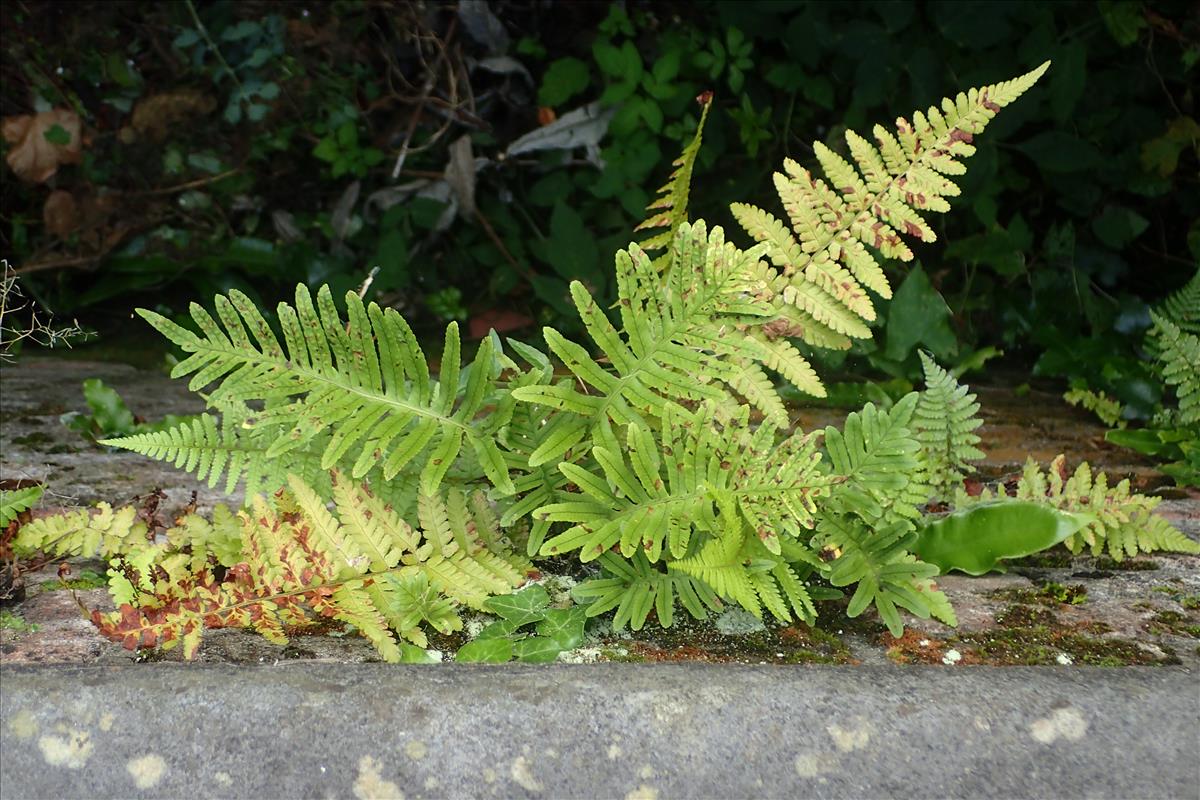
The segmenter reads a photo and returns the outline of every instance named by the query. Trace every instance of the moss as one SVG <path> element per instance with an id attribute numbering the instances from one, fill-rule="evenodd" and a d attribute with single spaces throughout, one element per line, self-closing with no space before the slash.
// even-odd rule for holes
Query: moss
<path id="1" fill-rule="evenodd" d="M 642 655 L 631 653 L 623 648 L 600 648 L 598 660 L 607 662 L 620 663 L 645 663 L 649 660 Z"/>
<path id="2" fill-rule="evenodd" d="M 993 597 L 1012 601 L 1023 604 L 1036 604 L 1050 606 L 1059 604 L 1080 605 L 1087 601 L 1087 588 L 1080 584 L 1066 585 L 1055 582 L 1048 582 L 1035 589 L 1001 589 L 992 593 Z"/>
<path id="3" fill-rule="evenodd" d="M 1099 666 L 1159 665 L 1181 663 L 1168 648 L 1163 648 L 1167 653 L 1166 658 L 1160 658 L 1131 641 L 1090 636 L 1076 631 L 1044 625 L 1036 625 L 1028 628 L 1003 628 L 998 630 L 963 634 L 951 638 L 948 642 L 962 648 L 970 648 L 982 663 L 993 665 L 1055 665 L 1064 654 L 1072 663 Z"/>
<path id="4" fill-rule="evenodd" d="M 1158 562 L 1150 559 L 1127 559 L 1118 561 L 1108 556 L 1100 556 L 1095 559 L 1095 569 L 1109 571 L 1142 571 L 1156 570 L 1161 567 Z"/>
<path id="5" fill-rule="evenodd" d="M 1008 566 L 1019 568 L 1046 569 L 1061 569 L 1068 568 L 1072 565 L 1073 555 L 1065 547 L 1057 546 L 1053 548 L 1018 559 L 1014 559 L 1007 562 Z"/>
<path id="6" fill-rule="evenodd" d="M 1178 599 L 1183 608 L 1190 610 L 1200 610 L 1200 595 L 1186 595 Z"/>
<path id="7" fill-rule="evenodd" d="M 54 441 L 53 437 L 43 432 L 32 432 L 24 436 L 16 437 L 12 440 L 13 444 L 32 447 L 48 444 Z"/>
<path id="8" fill-rule="evenodd" d="M 93 570 L 82 570 L 77 577 L 65 580 L 56 579 L 45 582 L 40 587 L 42 591 L 81 590 L 89 590 L 106 587 L 108 582 L 107 576 Z"/>
<path id="9" fill-rule="evenodd" d="M 0 612 L 0 629 L 11 631 L 18 634 L 31 633 L 37 632 L 40 626 L 35 623 L 29 623 L 18 613 L 5 610 Z"/>
<path id="10" fill-rule="evenodd" d="M 1153 633 L 1167 633 L 1194 638 L 1200 638 L 1200 626 L 1187 615 L 1173 611 L 1160 611 L 1154 615 L 1145 627 Z"/>

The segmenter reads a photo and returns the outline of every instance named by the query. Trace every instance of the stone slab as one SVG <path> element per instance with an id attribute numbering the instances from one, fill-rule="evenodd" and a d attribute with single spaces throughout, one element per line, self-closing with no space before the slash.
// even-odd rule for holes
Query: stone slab
<path id="1" fill-rule="evenodd" d="M 489 668 L 316 665 L 248 668 L 161 665 L 0 669 L 0 795 L 6 799 L 207 797 L 286 798 L 657 798 L 1182 798 L 1200 797 L 1200 699 L 1196 672 L 1183 669 L 1138 670 L 1011 668 L 935 669 L 605 665 Z"/>

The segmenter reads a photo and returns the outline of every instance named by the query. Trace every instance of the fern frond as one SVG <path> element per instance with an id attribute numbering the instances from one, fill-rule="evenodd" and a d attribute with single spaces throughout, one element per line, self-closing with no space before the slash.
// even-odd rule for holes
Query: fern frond
<path id="1" fill-rule="evenodd" d="M 728 497 L 739 518 L 732 528 L 736 534 L 745 523 L 770 552 L 779 555 L 782 535 L 800 541 L 813 526 L 817 500 L 828 493 L 830 480 L 819 473 L 815 437 L 798 432 L 780 441 L 768 420 L 752 432 L 748 422 L 748 407 L 729 417 L 717 406 L 706 404 L 694 415 L 682 411 L 665 416 L 659 445 L 650 429 L 634 424 L 627 427 L 625 448 L 599 443 L 591 450 L 597 467 L 595 472 L 573 463 L 562 463 L 559 470 L 580 489 L 536 510 L 534 518 L 573 523 L 572 527 L 548 540 L 541 549 L 544 556 L 578 549 L 582 561 L 591 561 L 614 547 L 627 559 L 640 552 L 653 564 L 665 553 L 676 559 L 685 557 L 692 542 L 730 529 L 718 521 L 714 508 L 715 492 Z"/>
<path id="2" fill-rule="evenodd" d="M 768 281 L 782 316 L 794 326 L 796 334 L 813 346 L 848 346 L 847 338 L 866 338 L 875 313 L 867 289 L 885 298 L 892 296 L 888 281 L 872 251 L 907 262 L 914 257 L 903 236 L 931 243 L 937 236 L 921 214 L 949 210 L 947 199 L 961 193 L 950 177 L 966 172 L 962 160 L 975 153 L 971 143 L 998 111 L 1029 89 L 1048 68 L 1049 62 L 1020 78 L 963 93 L 923 112 L 915 111 L 912 122 L 899 117 L 895 133 L 877 125 L 873 131 L 879 148 L 851 130 L 845 136 L 851 162 L 818 141 L 813 145 L 824 179 L 788 159 L 783 173 L 774 175 L 776 188 L 791 227 L 773 215 L 749 204 L 737 203 L 730 207 L 742 227 L 761 245 L 774 267 Z"/>
<path id="3" fill-rule="evenodd" d="M 1158 353 L 1156 360 L 1160 367 L 1164 382 L 1173 387 L 1178 403 L 1178 420 L 1185 425 L 1200 425 L 1200 336 L 1187 333 L 1165 316 L 1152 311 L 1151 316 L 1154 322 L 1152 333 L 1158 346 Z"/>
<path id="4" fill-rule="evenodd" d="M 665 628 L 673 626 L 676 601 L 695 619 L 706 619 L 709 611 L 721 611 L 723 604 L 707 585 L 684 574 L 663 572 L 639 552 L 628 560 L 610 553 L 601 556 L 598 562 L 603 569 L 603 577 L 582 582 L 572 590 L 573 597 L 587 605 L 587 617 L 594 617 L 614 609 L 613 629 L 618 631 L 628 625 L 634 630 L 641 630 L 651 612 L 655 613 L 658 624 Z"/>
<path id="5" fill-rule="evenodd" d="M 1156 309 L 1159 316 L 1173 324 L 1185 334 L 1200 336 L 1200 269 L 1184 286 L 1166 298 Z"/>
<path id="6" fill-rule="evenodd" d="M 92 615 L 101 633 L 130 647 L 174 646 L 183 641 L 187 658 L 193 657 L 205 628 L 240 627 L 253 629 L 275 643 L 286 643 L 289 630 L 310 627 L 326 617 L 348 623 L 369 639 L 386 661 L 400 660 L 402 653 L 397 636 L 423 647 L 427 640 L 419 625 L 427 622 L 442 631 L 459 630 L 458 602 L 480 608 L 489 596 L 508 593 L 525 581 L 530 562 L 514 553 L 485 500 L 469 503 L 461 492 L 450 490 L 446 497 L 422 495 L 419 502 L 422 530 L 416 531 L 362 485 L 336 473 L 331 478 L 336 504 L 331 512 L 309 485 L 292 475 L 288 490 L 271 497 L 256 496 L 238 519 L 238 533 L 230 532 L 227 512 L 216 513 L 211 524 L 192 514 L 167 536 L 167 544 L 107 543 L 102 552 L 118 555 L 109 574 L 118 612 Z M 226 551 L 235 539 L 240 546 L 234 562 Z M 213 562 L 229 567 L 219 580 Z M 45 537 L 35 529 L 33 536 L 41 543 Z"/>
<path id="7" fill-rule="evenodd" d="M 1092 521 L 1066 540 L 1065 544 L 1075 554 L 1088 547 L 1093 555 L 1099 555 L 1106 550 L 1115 561 L 1144 552 L 1163 550 L 1200 554 L 1200 545 L 1153 512 L 1162 499 L 1132 492 L 1128 479 L 1110 487 L 1105 472 L 1094 473 L 1085 461 L 1068 477 L 1064 456 L 1059 455 L 1052 462 L 1045 472 L 1030 458 L 1014 491 L 1018 499 L 1040 502 L 1068 512 L 1081 512 L 1092 517 Z M 970 497 L 960 490 L 955 505 L 966 506 L 995 499 L 996 494 L 987 489 L 977 497 Z"/>
<path id="8" fill-rule="evenodd" d="M 649 216 L 634 229 L 638 231 L 663 229 L 640 243 L 641 250 L 650 253 L 670 246 L 680 225 L 688 221 L 688 204 L 693 170 L 702 142 L 702 134 L 711 106 L 712 99 L 710 94 L 699 98 L 702 107 L 701 116 L 692 140 L 673 163 L 674 169 L 668 182 L 658 190 L 658 195 L 646 208 Z M 653 260 L 657 268 L 665 263 L 666 255 L 659 255 Z"/>
<path id="9" fill-rule="evenodd" d="M 1123 407 L 1119 400 L 1108 397 L 1104 391 L 1096 392 L 1086 389 L 1071 389 L 1064 393 L 1063 400 L 1073 406 L 1079 406 L 1092 413 L 1108 427 L 1123 427 L 1124 423 L 1121 418 Z"/>
<path id="10" fill-rule="evenodd" d="M 912 421 L 915 437 L 921 446 L 928 481 L 935 497 L 950 497 L 969 470 L 968 462 L 983 459 L 986 455 L 976 447 L 981 438 L 973 432 L 983 423 L 977 415 L 980 407 L 973 394 L 924 352 L 920 351 L 926 386 L 920 395 Z"/>
<path id="11" fill-rule="evenodd" d="M 41 498 L 45 488 L 41 484 L 20 489 L 8 490 L 0 490 L 0 529 L 5 528 L 23 512 L 33 507 Z"/>
<path id="12" fill-rule="evenodd" d="M 929 581 L 939 573 L 936 566 L 919 561 L 908 551 L 915 539 L 915 534 L 900 522 L 880 529 L 870 530 L 860 521 L 849 516 L 827 515 L 818 525 L 818 541 L 841 552 L 826 568 L 827 576 L 834 587 L 858 584 L 847 608 L 848 617 L 856 617 L 873 604 L 892 635 L 898 637 L 903 634 L 903 623 L 896 606 L 905 608 L 919 617 L 928 618 L 936 612 L 940 620 L 953 617 L 943 593 L 933 588 Z"/>
<path id="13" fill-rule="evenodd" d="M 138 518 L 137 509 L 130 505 L 114 510 L 110 504 L 102 502 L 97 505 L 94 513 L 85 509 L 36 519 L 21 527 L 14 542 L 14 549 L 19 555 L 41 551 L 54 556 L 80 556 L 88 558 L 110 558 L 121 553 L 142 549 L 147 545 L 147 525 Z"/>
<path id="14" fill-rule="evenodd" d="M 297 287 L 295 306 L 280 302 L 277 311 L 284 337 L 283 346 L 250 299 L 238 291 L 214 299 L 219 323 L 199 305 L 192 304 L 191 316 L 201 331 L 198 335 L 155 313 L 143 309 L 138 313 L 190 355 L 174 368 L 171 376 L 193 375 L 189 387 L 195 391 L 217 381 L 208 399 L 211 406 L 265 401 L 260 421 L 287 424 L 291 428 L 272 442 L 264 456 L 272 460 L 305 448 L 323 435 L 329 435 L 321 454 L 321 469 L 341 465 L 359 479 L 378 466 L 389 481 L 410 461 L 421 458 L 421 489 L 434 493 L 466 442 L 475 451 L 480 467 L 501 492 L 513 492 L 512 484 L 492 437 L 504 419 L 475 420 L 492 392 L 496 368 L 491 337 L 484 340 L 460 387 L 460 339 L 456 322 L 447 327 L 439 379 L 433 382 L 423 353 L 406 321 L 394 310 L 364 305 L 355 292 L 346 293 L 347 320 L 342 319 L 326 286 L 319 291 L 315 306 L 306 286 Z M 138 441 L 139 446 L 168 448 L 166 441 Z M 193 458 L 177 449 L 174 458 Z M 216 443 L 210 429 L 205 443 Z"/>
<path id="15" fill-rule="evenodd" d="M 830 470 L 837 484 L 832 493 L 830 507 L 842 512 L 856 514 L 873 527 L 882 526 L 901 520 L 911 522 L 916 515 L 913 502 L 922 503 L 928 488 L 923 476 L 920 446 L 910 428 L 919 399 L 915 391 L 901 399 L 887 412 L 869 402 L 860 412 L 849 413 L 841 431 L 831 426 L 825 429 L 825 445 L 830 461 Z"/>

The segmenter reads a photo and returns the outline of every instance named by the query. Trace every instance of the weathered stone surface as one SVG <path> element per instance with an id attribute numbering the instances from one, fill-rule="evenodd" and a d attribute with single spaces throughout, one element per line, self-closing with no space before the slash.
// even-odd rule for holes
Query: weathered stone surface
<path id="1" fill-rule="evenodd" d="M 7 798 L 86 797 L 90 798 L 225 797 L 459 798 L 886 797 L 1195 798 L 1200 787 L 1200 700 L 1194 671 L 1175 669 L 1131 670 L 812 668 L 687 665 L 615 665 L 482 668 L 311 665 L 250 668 L 181 666 L 2 668 L 0 796 Z"/>

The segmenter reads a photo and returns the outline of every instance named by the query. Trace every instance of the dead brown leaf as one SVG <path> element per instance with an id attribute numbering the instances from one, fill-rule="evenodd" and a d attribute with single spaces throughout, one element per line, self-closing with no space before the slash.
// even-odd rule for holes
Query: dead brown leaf
<path id="1" fill-rule="evenodd" d="M 77 229 L 79 224 L 78 204 L 72 194 L 63 190 L 56 190 L 47 197 L 43 209 L 43 220 L 47 231 L 58 238 L 65 238 Z"/>
<path id="2" fill-rule="evenodd" d="M 2 120 L 2 136 L 12 146 L 6 158 L 9 167 L 23 180 L 36 183 L 43 183 L 53 176 L 61 164 L 79 163 L 81 159 L 81 123 L 78 115 L 72 111 L 64 109 L 54 109 L 37 114 L 7 117 Z M 45 137 L 56 126 L 62 127 L 69 138 L 67 144 L 54 144 Z"/>

